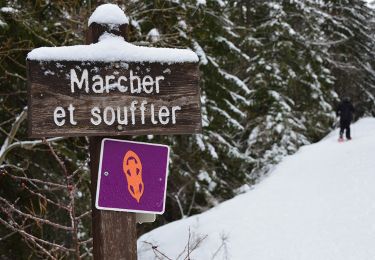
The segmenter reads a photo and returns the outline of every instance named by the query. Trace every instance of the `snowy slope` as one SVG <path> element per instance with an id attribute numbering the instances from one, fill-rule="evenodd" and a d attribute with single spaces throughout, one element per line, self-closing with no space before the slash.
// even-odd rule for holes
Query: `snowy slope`
<path id="1" fill-rule="evenodd" d="M 267 178 L 248 192 L 223 203 L 205 213 L 168 224 L 142 236 L 138 241 L 138 254 L 140 260 L 156 259 L 149 245 L 142 241 L 147 241 L 157 246 L 159 250 L 171 259 L 176 259 L 185 247 L 185 254 L 178 259 L 185 259 L 190 227 L 191 235 L 189 247 L 193 247 L 195 239 L 207 235 L 198 248 L 191 253 L 191 259 L 280 260 L 332 259 L 339 260 L 358 260 L 375 259 L 375 118 L 364 118 L 352 127 L 354 140 L 343 143 L 337 143 L 337 130 L 318 143 L 304 147 L 295 154 L 284 159 Z M 222 237 L 226 237 L 224 244 Z M 168 259 L 161 257 L 157 259 Z"/>

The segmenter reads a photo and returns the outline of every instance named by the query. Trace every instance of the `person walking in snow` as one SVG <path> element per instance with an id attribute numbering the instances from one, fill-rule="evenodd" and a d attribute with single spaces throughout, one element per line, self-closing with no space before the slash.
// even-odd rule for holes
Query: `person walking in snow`
<path id="1" fill-rule="evenodd" d="M 336 111 L 337 116 L 341 117 L 340 118 L 340 134 L 339 141 L 343 141 L 343 136 L 345 130 L 347 140 L 351 140 L 350 127 L 351 122 L 353 118 L 354 108 L 351 102 L 349 97 L 345 97 L 339 105 Z"/>

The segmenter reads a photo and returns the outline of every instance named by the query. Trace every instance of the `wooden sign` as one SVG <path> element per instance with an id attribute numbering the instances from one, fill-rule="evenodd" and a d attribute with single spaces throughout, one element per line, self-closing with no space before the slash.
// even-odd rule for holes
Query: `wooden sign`
<path id="1" fill-rule="evenodd" d="M 34 137 L 61 136 L 120 135 L 163 134 L 184 134 L 201 132 L 201 116 L 200 107 L 198 65 L 192 62 L 179 63 L 137 62 L 118 61 L 114 62 L 80 61 L 55 61 L 27 60 L 29 89 L 28 88 L 29 99 L 28 110 L 29 121 L 29 136 Z"/>
<path id="2" fill-rule="evenodd" d="M 27 57 L 28 93 L 28 127 L 30 137 L 67 136 L 91 136 L 89 140 L 90 151 L 91 188 L 93 203 L 92 213 L 93 255 L 94 260 L 118 259 L 137 260 L 135 222 L 151 222 L 155 220 L 155 214 L 164 212 L 166 191 L 169 148 L 161 145 L 142 144 L 120 140 L 104 138 L 98 136 L 160 134 L 178 134 L 201 133 L 201 122 L 198 67 L 199 57 L 190 49 L 158 48 L 137 46 L 127 42 L 128 18 L 118 6 L 113 4 L 105 4 L 98 7 L 89 19 L 86 41 L 87 45 L 52 47 L 42 47 L 32 50 Z M 134 213 L 118 211 L 130 211 L 142 214 L 136 217 Z"/>

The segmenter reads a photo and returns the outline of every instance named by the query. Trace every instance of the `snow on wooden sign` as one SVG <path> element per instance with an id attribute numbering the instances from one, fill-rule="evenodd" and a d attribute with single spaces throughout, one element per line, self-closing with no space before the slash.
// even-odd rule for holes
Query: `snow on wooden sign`
<path id="1" fill-rule="evenodd" d="M 136 46 L 127 42 L 121 37 L 105 33 L 96 44 L 61 47 L 44 47 L 36 49 L 29 53 L 27 58 L 29 91 L 29 133 L 30 137 L 63 136 L 163 134 L 176 134 L 199 133 L 201 129 L 201 121 L 199 88 L 198 59 L 195 53 L 189 50 L 162 48 L 149 48 Z"/>

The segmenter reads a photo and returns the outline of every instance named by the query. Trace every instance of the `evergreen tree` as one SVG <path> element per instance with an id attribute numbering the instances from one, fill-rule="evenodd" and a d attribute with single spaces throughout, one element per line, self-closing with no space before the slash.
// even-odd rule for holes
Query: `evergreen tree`
<path id="1" fill-rule="evenodd" d="M 357 118 L 362 115 L 372 113 L 374 116 L 375 94 L 375 73 L 373 65 L 374 57 L 373 22 L 374 10 L 369 8 L 364 1 L 356 0 L 345 0 L 341 1 L 329 0 L 324 1 L 323 10 L 328 14 L 322 27 L 325 32 L 326 39 L 330 44 L 330 57 L 329 61 L 335 80 L 334 88 L 339 94 L 341 98 L 347 96 L 353 99 L 356 109 L 356 114 Z"/>
<path id="2" fill-rule="evenodd" d="M 247 52 L 250 57 L 247 70 L 243 72 L 246 77 L 246 83 L 251 86 L 252 92 L 247 112 L 247 122 L 243 145 L 246 154 L 259 159 L 256 167 L 248 169 L 250 179 L 255 180 L 270 170 L 274 164 L 280 161 L 285 155 L 293 153 L 302 145 L 319 139 L 323 134 L 327 132 L 334 119 L 332 103 L 338 95 L 332 90 L 333 78 L 326 62 L 329 56 L 327 47 L 318 46 L 315 42 L 323 36 L 320 27 L 321 20 L 324 16 L 315 1 L 267 1 L 263 2 L 257 2 L 249 9 L 245 9 L 246 25 L 251 30 L 244 30 L 245 34 L 241 45 Z"/>
<path id="3" fill-rule="evenodd" d="M 201 96 L 203 123 L 204 129 L 202 135 L 189 136 L 161 137 L 153 137 L 153 141 L 170 142 L 172 150 L 172 157 L 169 189 L 169 208 L 174 208 L 170 215 L 166 213 L 166 219 L 174 219 L 178 210 L 181 217 L 202 211 L 235 194 L 235 189 L 243 184 L 246 179 L 246 173 L 240 168 L 253 163 L 253 159 L 240 151 L 241 146 L 240 141 L 241 133 L 244 129 L 242 123 L 247 102 L 247 96 L 250 92 L 248 87 L 236 74 L 244 69 L 245 61 L 250 58 L 233 44 L 231 39 L 240 37 L 233 30 L 234 24 L 227 15 L 224 2 L 218 1 L 197 2 L 193 1 L 163 1 L 157 2 L 151 1 L 145 5 L 150 5 L 153 10 L 163 10 L 162 14 L 157 11 L 150 17 L 131 15 L 138 32 L 134 41 L 141 41 L 145 34 L 155 28 L 160 34 L 160 40 L 151 44 L 155 46 L 178 47 L 190 47 L 197 53 L 200 59 L 201 83 Z M 136 4 L 145 4 L 144 0 Z"/>

